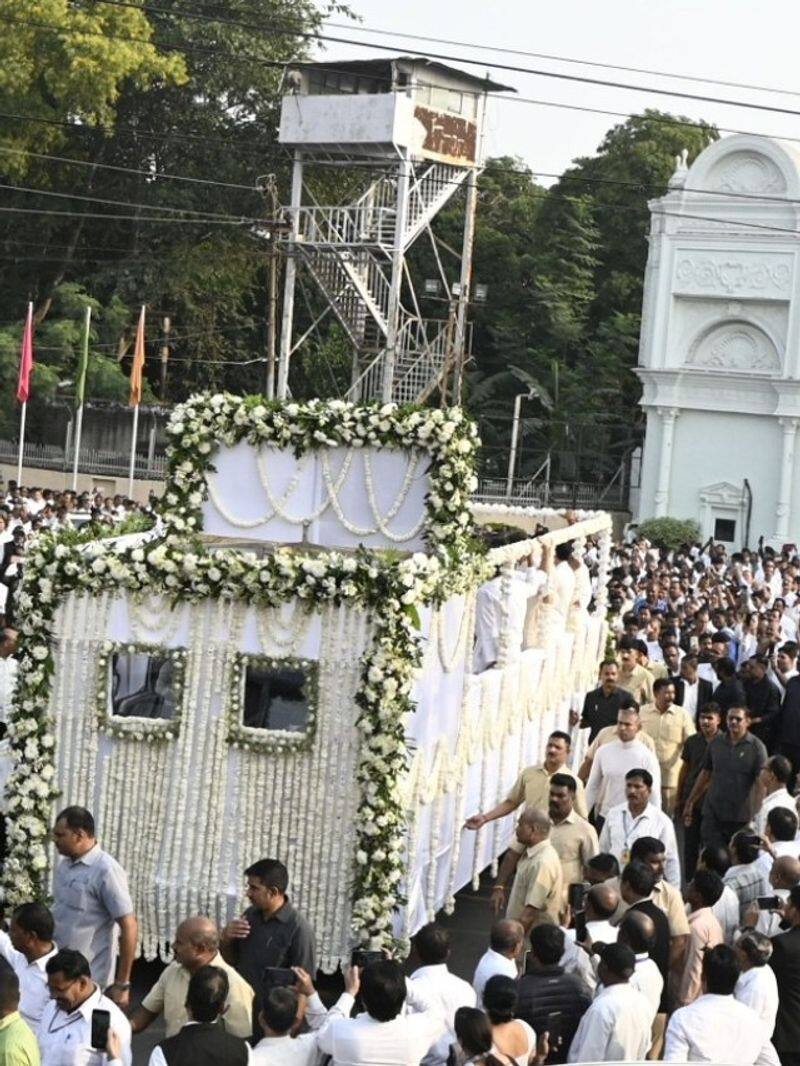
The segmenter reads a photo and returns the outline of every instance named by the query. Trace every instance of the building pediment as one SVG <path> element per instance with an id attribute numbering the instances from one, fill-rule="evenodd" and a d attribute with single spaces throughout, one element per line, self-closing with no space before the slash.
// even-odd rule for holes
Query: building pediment
<path id="1" fill-rule="evenodd" d="M 740 507 L 743 498 L 742 487 L 724 481 L 702 487 L 699 492 L 701 502 L 712 505 L 727 507 Z"/>

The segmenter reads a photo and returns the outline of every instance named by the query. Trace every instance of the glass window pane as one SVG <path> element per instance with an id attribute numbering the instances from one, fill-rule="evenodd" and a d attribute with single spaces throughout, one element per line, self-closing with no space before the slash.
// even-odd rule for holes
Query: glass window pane
<path id="1" fill-rule="evenodd" d="M 117 717 L 126 718 L 132 717 L 170 720 L 175 717 L 177 700 L 174 665 L 168 657 L 139 652 L 114 652 L 110 663 L 111 678 L 111 714 Z"/>
<path id="2" fill-rule="evenodd" d="M 243 725 L 249 728 L 268 730 L 279 730 L 302 733 L 309 727 L 309 691 L 308 678 L 303 670 L 291 667 L 271 668 L 256 664 L 248 664 L 246 668 L 243 715 Z"/>

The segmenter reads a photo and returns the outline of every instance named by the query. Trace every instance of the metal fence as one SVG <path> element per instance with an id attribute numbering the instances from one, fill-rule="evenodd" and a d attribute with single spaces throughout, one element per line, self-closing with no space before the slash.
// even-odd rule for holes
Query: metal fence
<path id="1" fill-rule="evenodd" d="M 130 455 L 98 449 L 81 448 L 79 467 L 81 473 L 118 476 L 125 476 L 129 474 Z M 54 470 L 72 471 L 74 456 L 71 450 L 67 452 L 63 446 L 54 444 L 42 444 L 30 442 L 25 445 L 23 466 Z M 166 477 L 167 465 L 166 455 L 151 455 L 136 453 L 134 476 L 139 479 L 162 480 Z M 17 465 L 19 442 L 0 440 L 0 462 Z"/>

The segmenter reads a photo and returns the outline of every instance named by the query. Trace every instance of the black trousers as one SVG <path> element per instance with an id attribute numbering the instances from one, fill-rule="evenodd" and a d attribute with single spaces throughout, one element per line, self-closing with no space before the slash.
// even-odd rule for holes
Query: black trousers
<path id="1" fill-rule="evenodd" d="M 684 879 L 687 884 L 692 878 L 696 869 L 702 842 L 702 828 L 703 818 L 696 812 L 690 826 L 683 828 L 683 854 L 684 858 L 683 871 Z"/>
<path id="2" fill-rule="evenodd" d="M 725 820 L 719 819 L 715 812 L 706 807 L 703 811 L 700 832 L 701 841 L 703 846 L 716 845 L 728 845 L 733 835 L 746 827 L 747 822 Z"/>

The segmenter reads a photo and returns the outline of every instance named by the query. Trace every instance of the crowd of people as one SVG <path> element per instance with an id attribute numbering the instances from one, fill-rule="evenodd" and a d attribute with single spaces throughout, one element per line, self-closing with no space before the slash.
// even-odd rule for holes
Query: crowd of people
<path id="1" fill-rule="evenodd" d="M 90 811 L 67 806 L 54 822 L 53 839 L 61 858 L 55 872 L 52 906 L 26 902 L 7 915 L 7 931 L 0 930 L 0 1062 L 9 1066 L 131 1066 L 133 1037 L 160 1019 L 165 1034 L 149 1056 L 149 1066 L 324 1066 L 505 1066 L 544 1063 L 658 1060 L 800 1066 L 800 841 L 796 787 L 800 763 L 800 561 L 793 546 L 730 554 L 712 542 L 666 553 L 635 537 L 613 548 L 608 586 L 613 648 L 599 669 L 598 684 L 573 711 L 569 726 L 548 736 L 540 763 L 525 768 L 501 804 L 468 816 L 466 832 L 516 813 L 515 841 L 503 857 L 487 905 L 485 949 L 468 981 L 450 969 L 451 932 L 436 921 L 418 930 L 407 962 L 380 952 L 355 952 L 337 1001 L 316 992 L 315 930 L 289 899 L 289 870 L 279 859 L 261 859 L 244 871 L 250 907 L 221 929 L 206 915 L 187 915 L 175 931 L 171 961 L 139 1004 L 130 1000 L 138 930 L 125 870 L 99 846 Z M 42 528 L 67 528 L 77 515 L 110 526 L 136 508 L 127 500 L 10 486 L 0 510 L 0 581 L 9 587 L 23 565 L 26 540 Z M 564 614 L 587 609 L 601 559 L 597 544 L 557 547 L 552 588 Z M 495 589 L 485 589 L 480 655 L 485 670 L 497 659 Z M 0 712 L 7 706 L 14 683 L 15 631 L 7 627 L 0 643 Z M 520 617 L 552 561 L 546 553 L 537 569 L 525 568 Z"/>
<path id="2" fill-rule="evenodd" d="M 23 571 L 26 553 L 37 534 L 46 531 L 56 532 L 81 528 L 90 523 L 100 536 L 104 529 L 110 529 L 136 513 L 154 514 L 155 497 L 151 496 L 146 507 L 122 495 L 107 496 L 100 490 L 77 492 L 70 490 L 61 491 L 34 486 L 28 487 L 10 479 L 4 488 L 0 478 L 0 618 L 10 626 L 15 625 L 14 608 L 14 592 L 18 585 Z"/>

